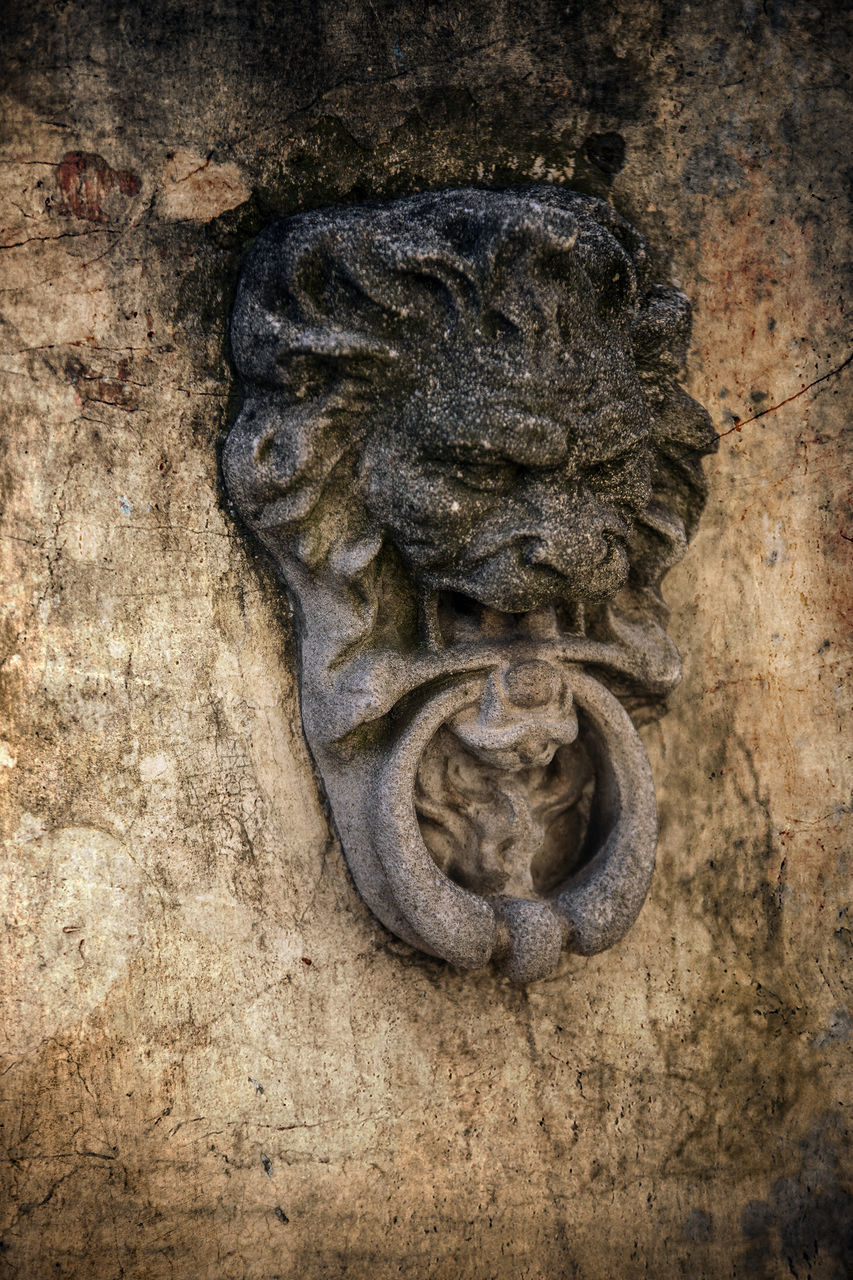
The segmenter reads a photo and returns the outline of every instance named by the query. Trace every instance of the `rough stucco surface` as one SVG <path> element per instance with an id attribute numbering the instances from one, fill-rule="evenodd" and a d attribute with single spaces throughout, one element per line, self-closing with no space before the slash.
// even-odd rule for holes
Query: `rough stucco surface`
<path id="1" fill-rule="evenodd" d="M 849 690 L 844 684 L 853 530 L 845 436 L 849 413 L 849 37 L 841 4 L 512 4 L 123 4 L 6 5 L 2 178 L 5 581 L 3 796 L 3 1195 L 0 1275 L 14 1277 L 447 1277 L 845 1277 L 853 1266 L 850 1128 Z M 361 903 L 333 838 L 300 728 L 290 614 L 270 569 L 223 505 L 217 449 L 236 402 L 224 331 L 242 250 L 273 214 L 429 187 L 533 180 L 573 183 L 608 198 L 667 253 L 663 266 L 695 299 L 691 391 L 708 405 L 723 436 L 701 532 L 666 587 L 686 674 L 667 719 L 645 732 L 663 817 L 658 872 L 639 922 L 619 947 L 587 962 L 565 957 L 555 978 L 520 989 L 488 972 L 462 975 L 393 941 Z"/>

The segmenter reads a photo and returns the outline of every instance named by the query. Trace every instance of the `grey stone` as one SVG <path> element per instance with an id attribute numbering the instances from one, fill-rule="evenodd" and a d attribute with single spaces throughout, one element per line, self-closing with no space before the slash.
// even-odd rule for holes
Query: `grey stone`
<path id="1" fill-rule="evenodd" d="M 453 190 L 293 216 L 270 225 L 248 253 L 234 309 L 231 336 L 244 402 L 224 448 L 224 476 L 236 509 L 274 558 L 294 602 L 300 640 L 302 717 L 353 876 L 368 905 L 390 930 L 416 947 L 471 969 L 495 960 L 511 979 L 527 982 L 552 972 L 563 947 L 587 955 L 612 946 L 633 923 L 649 888 L 656 842 L 656 807 L 649 761 L 626 708 L 657 712 L 680 677 L 680 658 L 666 634 L 660 579 L 683 554 L 706 496 L 700 457 L 716 443 L 707 413 L 677 385 L 690 325 L 685 295 L 653 281 L 648 248 L 640 234 L 603 201 L 557 187 L 531 186 L 507 191 Z"/>

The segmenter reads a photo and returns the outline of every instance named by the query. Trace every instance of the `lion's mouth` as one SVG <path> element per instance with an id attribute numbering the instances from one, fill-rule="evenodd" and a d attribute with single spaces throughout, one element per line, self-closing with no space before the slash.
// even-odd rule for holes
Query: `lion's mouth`
<path id="1" fill-rule="evenodd" d="M 501 610 L 484 603 L 472 596 L 449 590 L 437 592 L 435 610 L 439 642 L 446 647 L 460 645 L 547 641 L 563 635 L 582 635 L 584 610 L 581 604 L 574 602 L 550 603 L 535 609 L 516 611 Z"/>
<path id="2" fill-rule="evenodd" d="M 471 599 L 494 613 L 516 617 L 537 612 L 545 605 L 567 601 L 598 601 L 615 595 L 624 585 L 630 574 L 629 545 L 633 530 L 631 524 L 616 517 L 583 536 L 578 531 L 546 537 L 534 532 L 516 531 L 510 540 L 490 539 L 486 545 L 479 539 L 465 547 L 453 561 L 442 560 L 421 568 L 424 583 L 433 590 Z"/>

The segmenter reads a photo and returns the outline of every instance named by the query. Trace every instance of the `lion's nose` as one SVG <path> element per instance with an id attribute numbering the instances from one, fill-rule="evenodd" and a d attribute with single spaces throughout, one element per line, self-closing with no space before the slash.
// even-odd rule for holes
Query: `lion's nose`
<path id="1" fill-rule="evenodd" d="M 545 706 L 556 701 L 560 693 L 561 679 L 559 671 L 552 665 L 542 660 L 534 659 L 517 663 L 507 669 L 503 677 L 504 690 L 508 702 L 515 707 L 527 709 Z"/>

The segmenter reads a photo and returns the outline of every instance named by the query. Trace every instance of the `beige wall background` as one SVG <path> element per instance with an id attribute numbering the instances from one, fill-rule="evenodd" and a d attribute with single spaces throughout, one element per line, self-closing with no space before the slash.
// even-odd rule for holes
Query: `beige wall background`
<path id="1" fill-rule="evenodd" d="M 151 3 L 34 1 L 7 11 L 0 188 L 4 491 L 3 967 L 1 1276 L 241 1280 L 326 1276 L 447 1278 L 844 1277 L 853 1271 L 853 1189 L 850 1164 L 850 684 L 850 411 L 850 32 L 842 4 L 514 3 Z M 555 978 L 518 989 L 492 974 L 460 974 L 395 942 L 370 915 L 350 882 L 301 734 L 290 611 L 271 571 L 223 506 L 217 450 L 235 400 L 224 330 L 242 250 L 274 214 L 436 186 L 508 184 L 532 178 L 578 186 L 606 197 L 650 236 L 696 306 L 690 385 L 723 433 L 703 526 L 666 588 L 687 673 L 665 721 L 645 730 L 663 817 L 657 875 L 639 922 L 619 947 L 589 961 L 566 957 Z M 613 132 L 624 140 L 624 166 L 608 163 Z"/>

